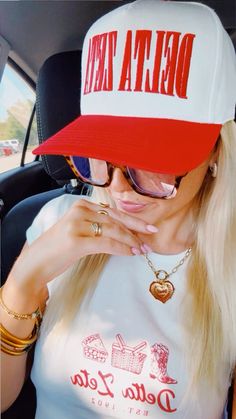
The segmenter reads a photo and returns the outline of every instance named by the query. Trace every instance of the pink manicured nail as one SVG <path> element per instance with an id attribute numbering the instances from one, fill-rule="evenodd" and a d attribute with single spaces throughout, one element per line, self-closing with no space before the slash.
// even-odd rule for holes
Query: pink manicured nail
<path id="1" fill-rule="evenodd" d="M 141 252 L 138 248 L 132 247 L 131 250 L 134 255 L 141 255 Z"/>
<path id="2" fill-rule="evenodd" d="M 155 233 L 159 231 L 159 230 L 156 226 L 152 225 L 146 225 L 146 227 L 147 231 Z"/>
<path id="3" fill-rule="evenodd" d="M 151 253 L 153 251 L 151 247 L 148 245 L 144 243 L 144 244 L 141 245 L 141 250 L 142 248 L 143 253 Z"/>

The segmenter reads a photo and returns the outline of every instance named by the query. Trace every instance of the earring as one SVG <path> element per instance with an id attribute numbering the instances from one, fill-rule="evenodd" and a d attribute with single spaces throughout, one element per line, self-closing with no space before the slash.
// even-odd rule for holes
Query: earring
<path id="1" fill-rule="evenodd" d="M 216 178 L 217 174 L 218 167 L 216 162 L 215 161 L 211 167 L 210 165 L 211 176 L 214 178 Z"/>

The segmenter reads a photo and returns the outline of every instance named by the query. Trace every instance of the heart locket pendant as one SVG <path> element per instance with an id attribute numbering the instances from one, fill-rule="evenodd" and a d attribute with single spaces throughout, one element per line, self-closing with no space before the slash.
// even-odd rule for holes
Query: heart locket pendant
<path id="1" fill-rule="evenodd" d="M 151 283 L 149 289 L 154 298 L 162 302 L 163 303 L 167 302 L 172 296 L 174 292 L 175 289 L 173 285 L 170 281 L 166 280 L 156 280 Z"/>
<path id="2" fill-rule="evenodd" d="M 159 300 L 163 303 L 167 302 L 172 296 L 175 290 L 174 286 L 168 279 L 167 281 L 168 276 L 169 276 L 167 272 L 162 270 L 160 270 L 155 273 L 157 279 L 153 281 L 150 285 L 149 290 L 155 299 Z"/>

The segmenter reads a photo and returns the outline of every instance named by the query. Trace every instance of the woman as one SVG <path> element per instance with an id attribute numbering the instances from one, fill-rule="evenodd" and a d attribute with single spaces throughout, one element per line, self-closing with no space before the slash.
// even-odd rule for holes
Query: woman
<path id="1" fill-rule="evenodd" d="M 234 119 L 236 77 L 235 56 L 232 44 L 215 13 L 205 5 L 154 0 L 138 0 L 115 10 L 97 21 L 88 32 L 83 47 L 81 116 L 38 148 L 35 152 L 85 157 L 66 157 L 76 176 L 95 187 L 91 197 L 64 196 L 50 202 L 41 211 L 27 233 L 27 243 L 15 264 L 1 293 L 3 372 L 7 370 L 3 403 L 6 409 L 17 396 L 24 381 L 28 349 L 37 341 L 31 376 L 37 390 L 37 419 L 53 419 L 126 418 L 139 416 L 208 419 L 222 418 L 236 362 L 235 248 L 236 242 L 236 198 L 232 180 L 236 174 L 236 135 Z M 232 418 L 236 418 L 235 404 Z"/>

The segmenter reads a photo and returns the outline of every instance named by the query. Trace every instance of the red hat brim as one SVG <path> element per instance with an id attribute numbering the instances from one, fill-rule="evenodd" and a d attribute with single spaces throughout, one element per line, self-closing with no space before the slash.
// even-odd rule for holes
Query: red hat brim
<path id="1" fill-rule="evenodd" d="M 106 160 L 114 163 L 161 173 L 183 174 L 191 170 L 207 159 L 220 133 L 221 124 L 200 123 L 166 119 L 96 115 L 82 115 L 33 150 L 33 154 L 46 154 L 88 157 Z"/>

